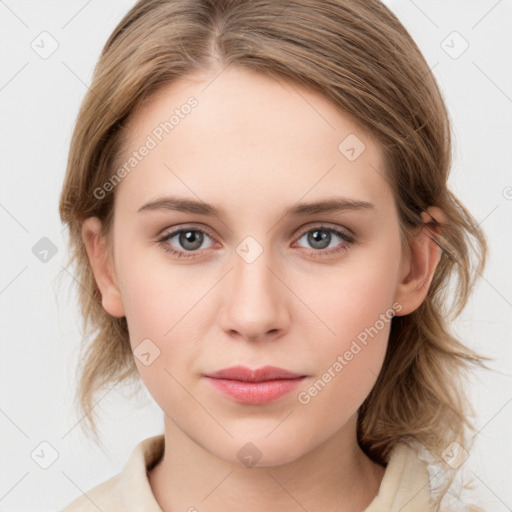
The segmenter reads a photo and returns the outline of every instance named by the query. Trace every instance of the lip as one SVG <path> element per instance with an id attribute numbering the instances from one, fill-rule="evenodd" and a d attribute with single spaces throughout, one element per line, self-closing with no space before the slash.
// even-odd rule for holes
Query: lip
<path id="1" fill-rule="evenodd" d="M 265 366 L 255 370 L 239 365 L 224 369 L 211 373 L 205 374 L 205 376 L 213 378 L 234 380 L 248 382 L 258 382 L 281 379 L 292 379 L 305 376 L 285 369 L 273 366 Z"/>
<path id="2" fill-rule="evenodd" d="M 253 370 L 249 368 L 241 366 L 236 366 L 203 375 L 216 390 L 240 403 L 259 405 L 273 402 L 295 389 L 306 377 L 291 371 L 272 366 L 267 366 Z"/>

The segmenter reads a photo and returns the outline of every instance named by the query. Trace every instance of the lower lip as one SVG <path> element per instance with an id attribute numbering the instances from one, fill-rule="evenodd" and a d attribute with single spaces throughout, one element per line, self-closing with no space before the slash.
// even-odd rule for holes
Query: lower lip
<path id="1" fill-rule="evenodd" d="M 290 379 L 283 379 L 258 382 L 251 382 L 205 377 L 215 389 L 232 398 L 237 402 L 242 403 L 256 405 L 266 404 L 274 401 L 296 389 L 305 377 Z"/>

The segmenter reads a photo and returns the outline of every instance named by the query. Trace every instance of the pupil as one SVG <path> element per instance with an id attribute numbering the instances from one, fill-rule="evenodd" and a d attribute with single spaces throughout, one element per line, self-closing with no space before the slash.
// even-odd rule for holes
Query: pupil
<path id="1" fill-rule="evenodd" d="M 310 240 L 311 238 L 310 243 L 312 240 L 312 245 L 316 244 L 316 243 L 320 242 L 320 247 L 316 247 L 319 248 L 324 248 L 328 246 L 329 242 L 330 234 L 328 233 L 324 230 L 316 230 L 312 232 L 311 231 Z M 327 243 L 321 243 L 326 241 L 327 239 Z"/>
<path id="2" fill-rule="evenodd" d="M 202 243 L 202 234 L 196 231 L 188 231 L 186 232 L 182 232 L 180 238 L 180 242 L 183 247 L 191 250 L 196 249 L 200 247 Z M 192 247 L 191 247 L 186 244 L 192 244 Z"/>

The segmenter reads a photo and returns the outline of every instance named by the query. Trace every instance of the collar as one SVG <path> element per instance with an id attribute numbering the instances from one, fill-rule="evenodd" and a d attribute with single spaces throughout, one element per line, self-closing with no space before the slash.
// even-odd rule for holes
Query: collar
<path id="1" fill-rule="evenodd" d="M 406 443 L 398 442 L 393 449 L 377 495 L 369 505 L 364 512 L 431 512 L 429 501 L 430 494 L 429 479 L 426 463 L 418 457 L 415 450 Z M 120 482 L 123 501 L 126 512 L 162 512 L 153 494 L 148 478 L 148 471 L 159 461 L 163 454 L 165 445 L 163 433 L 143 440 L 135 447 L 123 469 L 120 475 Z"/>

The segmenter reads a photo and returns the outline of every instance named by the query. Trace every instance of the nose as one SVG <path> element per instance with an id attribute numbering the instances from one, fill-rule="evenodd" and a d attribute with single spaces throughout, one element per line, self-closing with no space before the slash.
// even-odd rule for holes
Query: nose
<path id="1" fill-rule="evenodd" d="M 249 262 L 235 252 L 233 256 L 233 269 L 227 277 L 225 288 L 222 292 L 224 296 L 219 318 L 222 329 L 232 337 L 253 341 L 265 339 L 275 339 L 283 334 L 287 329 L 289 321 L 289 315 L 288 302 L 292 294 L 286 286 L 286 276 L 282 275 L 280 268 L 271 257 L 270 251 L 264 251 L 255 261 Z"/>

